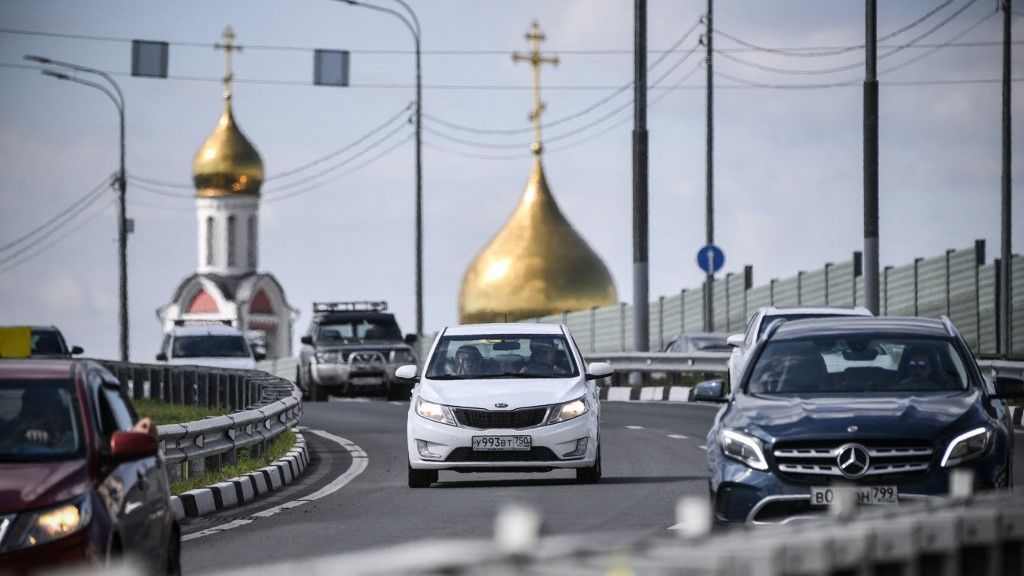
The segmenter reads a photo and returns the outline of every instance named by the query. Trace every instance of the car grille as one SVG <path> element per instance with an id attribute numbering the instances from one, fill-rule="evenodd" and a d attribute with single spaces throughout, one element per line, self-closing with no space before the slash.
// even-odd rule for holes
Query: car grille
<path id="1" fill-rule="evenodd" d="M 521 429 L 538 426 L 543 422 L 548 410 L 546 407 L 540 407 L 506 411 L 495 411 L 461 408 L 454 408 L 455 416 L 461 425 L 469 428 L 480 429 L 491 429 L 498 428 Z"/>
<path id="2" fill-rule="evenodd" d="M 534 447 L 527 451 L 475 451 L 468 447 L 461 447 L 453 450 L 447 458 L 445 462 L 547 462 L 559 460 L 549 448 L 543 447 Z"/>
<path id="3" fill-rule="evenodd" d="M 812 483 L 827 483 L 833 480 L 847 478 L 840 469 L 837 457 L 841 448 L 848 444 L 858 444 L 867 449 L 869 464 L 867 470 L 856 481 L 864 484 L 899 482 L 927 472 L 931 463 L 933 452 L 932 446 L 926 442 L 910 440 L 882 440 L 853 440 L 840 441 L 778 442 L 772 451 L 779 474 L 790 480 Z"/>

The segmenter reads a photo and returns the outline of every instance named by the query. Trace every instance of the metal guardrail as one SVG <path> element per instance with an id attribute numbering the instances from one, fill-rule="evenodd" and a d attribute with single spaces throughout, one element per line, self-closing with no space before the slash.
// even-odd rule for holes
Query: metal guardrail
<path id="1" fill-rule="evenodd" d="M 178 424 L 158 425 L 157 433 L 164 455 L 168 477 L 172 481 L 218 468 L 223 464 L 235 462 L 241 449 L 256 457 L 262 453 L 266 445 L 287 429 L 297 424 L 301 413 L 301 392 L 288 380 L 260 371 L 218 369 L 209 367 L 156 365 L 100 361 L 118 377 L 126 393 L 135 399 L 150 398 L 174 404 L 227 408 L 235 411 L 231 414 Z"/>
<path id="2" fill-rule="evenodd" d="M 655 372 L 682 374 L 705 373 L 718 373 L 723 374 L 727 372 L 727 364 L 730 354 L 726 353 L 676 353 L 654 352 L 643 353 L 639 352 L 621 352 L 617 353 L 586 353 L 585 357 L 587 362 L 608 362 L 616 373 L 642 372 L 650 373 Z"/>
<path id="3" fill-rule="evenodd" d="M 988 370 L 991 376 L 1010 376 L 1018 378 L 1024 378 L 1024 361 L 987 360 L 979 360 L 978 363 L 983 370 Z"/>

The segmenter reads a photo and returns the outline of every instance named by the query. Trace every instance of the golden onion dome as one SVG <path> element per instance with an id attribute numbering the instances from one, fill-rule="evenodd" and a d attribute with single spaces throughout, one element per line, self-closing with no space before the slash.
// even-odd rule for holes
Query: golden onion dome
<path id="1" fill-rule="evenodd" d="M 193 164 L 193 179 L 198 197 L 219 197 L 237 195 L 258 195 L 264 176 L 262 160 L 258 152 L 236 125 L 232 112 L 230 96 L 227 96 L 224 110 L 215 128 L 206 139 L 196 155 Z"/>
<path id="2" fill-rule="evenodd" d="M 533 169 L 517 208 L 502 228 L 472 262 L 463 279 L 459 300 L 460 321 L 464 323 L 512 321 L 608 305 L 617 302 L 617 293 L 611 274 L 603 262 L 571 225 L 559 209 L 546 181 L 540 155 L 535 155 Z"/>

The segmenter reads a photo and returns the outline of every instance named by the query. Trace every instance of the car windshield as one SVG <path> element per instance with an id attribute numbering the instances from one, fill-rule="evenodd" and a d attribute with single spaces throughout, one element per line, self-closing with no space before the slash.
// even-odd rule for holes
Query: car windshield
<path id="1" fill-rule="evenodd" d="M 240 335 L 198 335 L 188 336 L 182 335 L 174 339 L 172 350 L 172 357 L 177 358 L 215 357 L 240 358 L 248 358 L 251 354 L 247 341 Z"/>
<path id="2" fill-rule="evenodd" d="M 427 378 L 436 379 L 522 378 L 561 378 L 577 376 L 579 372 L 566 339 L 560 335 L 478 335 L 474 336 L 443 336 L 439 342 L 427 370 Z"/>
<path id="3" fill-rule="evenodd" d="M 747 392 L 753 394 L 774 394 L 891 392 L 899 393 L 963 391 L 969 383 L 966 368 L 959 353 L 950 341 L 938 339 L 916 339 L 907 337 L 858 335 L 820 337 L 767 343 L 751 370 L 747 384 Z"/>
<path id="4" fill-rule="evenodd" d="M 342 322 L 333 321 L 320 324 L 316 339 L 322 343 L 329 344 L 333 342 L 342 343 L 355 340 L 402 340 L 402 335 L 396 321 L 383 319 L 371 321 L 363 319 Z"/>
<path id="5" fill-rule="evenodd" d="M 83 441 L 73 384 L 69 379 L 48 380 L 0 380 L 0 461 L 32 461 L 65 459 L 81 454 Z"/>

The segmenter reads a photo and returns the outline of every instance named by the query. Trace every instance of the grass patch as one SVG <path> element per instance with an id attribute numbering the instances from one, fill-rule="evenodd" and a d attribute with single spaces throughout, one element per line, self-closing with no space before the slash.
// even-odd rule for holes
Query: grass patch
<path id="1" fill-rule="evenodd" d="M 160 425 L 181 423 L 203 419 L 210 416 L 219 416 L 230 412 L 225 409 L 173 404 L 149 399 L 138 399 L 131 402 L 140 416 L 150 418 Z"/>
<path id="2" fill-rule="evenodd" d="M 267 446 L 262 457 L 254 458 L 250 457 L 244 449 L 239 451 L 237 462 L 232 465 L 225 465 L 214 471 L 180 480 L 171 485 L 171 494 L 177 495 L 183 492 L 212 485 L 249 472 L 265 466 L 282 457 L 295 445 L 295 433 L 291 430 L 286 430 Z"/>

